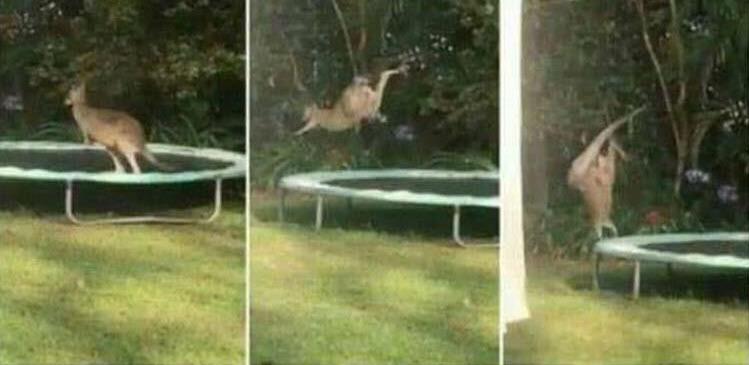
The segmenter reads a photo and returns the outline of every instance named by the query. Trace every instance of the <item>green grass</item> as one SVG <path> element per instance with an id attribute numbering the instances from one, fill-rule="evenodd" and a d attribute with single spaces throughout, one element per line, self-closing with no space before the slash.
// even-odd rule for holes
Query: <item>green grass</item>
<path id="1" fill-rule="evenodd" d="M 47 201 L 47 209 L 12 208 L 0 210 L 0 364 L 241 364 L 244 358 L 245 316 L 244 203 L 230 202 L 217 222 L 206 225 L 182 225 L 75 226 L 65 222 L 59 206 L 59 191 L 55 191 L 54 203 Z M 47 191 L 34 186 L 29 193 L 40 201 L 46 198 Z M 109 198 L 92 196 L 92 200 Z M 207 207 L 193 208 L 203 212 Z"/>
<path id="2" fill-rule="evenodd" d="M 573 261 L 553 261 L 547 258 L 531 257 L 529 261 L 529 301 L 532 316 L 530 320 L 511 325 L 505 340 L 505 362 L 511 364 L 746 364 L 749 358 L 749 313 L 748 298 L 749 278 L 746 273 L 727 273 L 711 270 L 677 267 L 674 277 L 669 279 L 663 265 L 644 265 L 641 298 L 636 301 L 630 300 L 631 263 L 608 261 L 602 268 L 602 293 L 590 291 L 590 266 L 587 262 Z"/>
<path id="3" fill-rule="evenodd" d="M 254 213 L 251 224 L 251 363 L 259 364 L 496 364 L 498 360 L 498 312 L 497 251 L 493 249 L 461 249 L 451 243 L 449 232 L 451 210 L 423 209 L 355 202 L 354 211 L 347 214 L 343 205 L 333 200 L 326 216 L 326 229 L 316 233 L 312 224 L 314 205 L 309 199 L 294 199 L 289 206 L 289 224 L 281 225 L 274 221 L 275 200 L 261 194 L 255 194 L 252 201 Z"/>

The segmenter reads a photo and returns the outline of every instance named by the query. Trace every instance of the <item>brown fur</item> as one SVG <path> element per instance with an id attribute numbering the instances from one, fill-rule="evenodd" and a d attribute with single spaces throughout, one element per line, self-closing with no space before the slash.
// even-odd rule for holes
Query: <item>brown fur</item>
<path id="1" fill-rule="evenodd" d="M 138 153 L 158 167 L 169 170 L 169 167 L 157 161 L 153 155 L 147 150 L 144 133 L 140 122 L 128 114 L 120 111 L 101 108 L 94 108 L 87 103 L 86 94 L 86 88 L 83 82 L 69 90 L 66 104 L 70 106 L 75 120 L 84 137 L 84 143 L 90 144 L 95 142 L 103 145 L 112 159 L 116 172 L 124 172 L 125 170 L 119 159 L 118 155 L 124 156 L 134 173 L 142 173 L 136 157 Z"/>
<path id="2" fill-rule="evenodd" d="M 300 135 L 316 127 L 335 132 L 353 128 L 358 131 L 363 120 L 374 118 L 378 113 L 381 105 L 383 93 L 389 79 L 393 75 L 406 72 L 406 67 L 402 66 L 395 69 L 383 71 L 380 75 L 380 79 L 375 90 L 371 87 L 366 79 L 358 77 L 348 86 L 344 90 L 338 101 L 330 108 L 322 108 L 313 103 L 305 107 L 304 118 L 305 125 L 294 134 Z"/>
<path id="3" fill-rule="evenodd" d="M 624 152 L 612 138 L 613 133 L 623 124 L 645 108 L 641 107 L 616 121 L 600 132 L 579 156 L 573 162 L 568 172 L 567 181 L 568 185 L 580 191 L 586 206 L 590 221 L 593 226 L 598 237 L 602 237 L 604 227 L 611 229 L 616 236 L 618 232 L 610 217 L 613 204 L 613 186 L 615 181 L 616 163 L 616 153 L 626 157 Z M 609 141 L 606 151 L 602 154 L 602 147 L 607 140 Z"/>

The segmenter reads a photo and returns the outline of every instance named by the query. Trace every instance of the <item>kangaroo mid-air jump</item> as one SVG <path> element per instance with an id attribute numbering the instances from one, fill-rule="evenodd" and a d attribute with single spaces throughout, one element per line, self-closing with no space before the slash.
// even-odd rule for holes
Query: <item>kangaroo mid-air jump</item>
<path id="1" fill-rule="evenodd" d="M 331 131 L 342 131 L 352 128 L 358 131 L 363 120 L 374 118 L 378 114 L 384 91 L 390 77 L 397 74 L 405 74 L 408 66 L 402 65 L 397 68 L 382 71 L 375 90 L 371 87 L 367 78 L 359 76 L 355 77 L 351 84 L 345 88 L 338 100 L 331 108 L 322 108 L 313 103 L 305 107 L 303 119 L 306 125 L 294 133 L 298 136 L 316 127 Z"/>

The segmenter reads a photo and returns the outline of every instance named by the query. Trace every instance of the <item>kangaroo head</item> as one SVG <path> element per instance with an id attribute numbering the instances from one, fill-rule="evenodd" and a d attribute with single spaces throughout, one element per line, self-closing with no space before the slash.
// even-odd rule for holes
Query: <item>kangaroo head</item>
<path id="1" fill-rule="evenodd" d="M 70 90 L 65 101 L 65 104 L 68 105 L 80 104 L 85 103 L 86 99 L 86 87 L 84 82 L 81 82 L 74 85 Z"/>

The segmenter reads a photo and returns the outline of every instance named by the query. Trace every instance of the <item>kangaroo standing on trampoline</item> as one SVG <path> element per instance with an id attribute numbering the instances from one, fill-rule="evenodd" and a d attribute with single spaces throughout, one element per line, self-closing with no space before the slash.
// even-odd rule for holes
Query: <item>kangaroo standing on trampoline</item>
<path id="1" fill-rule="evenodd" d="M 81 82 L 69 91 L 65 104 L 71 106 L 74 118 L 84 137 L 84 143 L 89 144 L 95 142 L 102 144 L 113 161 L 116 172 L 126 172 L 118 156 L 124 156 L 131 168 L 133 173 L 140 174 L 141 170 L 136 155 L 140 154 L 151 163 L 163 170 L 172 170 L 169 166 L 158 161 L 152 153 L 146 148 L 144 132 L 140 122 L 125 112 L 107 109 L 90 107 L 87 102 L 85 82 Z"/>

